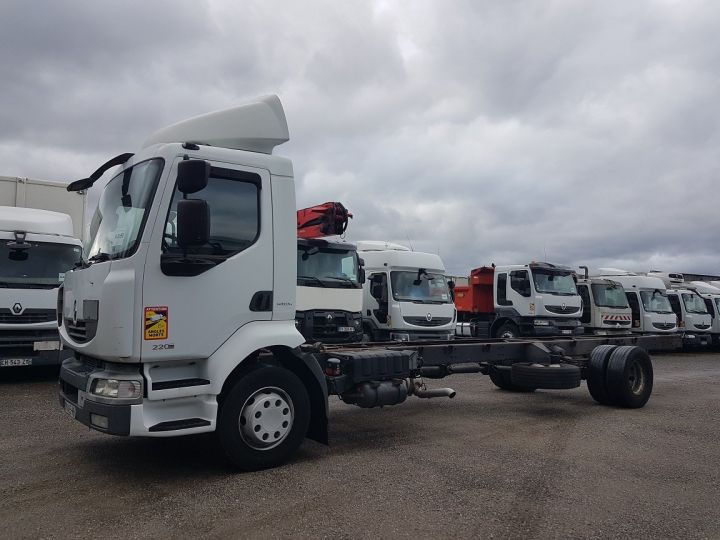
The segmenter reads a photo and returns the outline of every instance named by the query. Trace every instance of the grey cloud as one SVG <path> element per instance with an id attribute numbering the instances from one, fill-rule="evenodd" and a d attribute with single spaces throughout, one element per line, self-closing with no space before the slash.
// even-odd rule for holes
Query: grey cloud
<path id="1" fill-rule="evenodd" d="M 0 57 L 5 73 L 0 83 L 0 153 L 5 173 L 54 179 L 78 178 L 115 153 L 134 149 L 155 129 L 189 116 L 235 104 L 246 98 L 266 93 L 280 93 L 290 123 L 291 141 L 276 151 L 294 159 L 300 206 L 339 199 L 357 214 L 347 234 L 350 239 L 374 238 L 414 243 L 414 248 L 440 252 L 452 272 L 461 274 L 480 264 L 526 262 L 547 257 L 559 263 L 718 273 L 720 266 L 715 237 L 719 227 L 717 186 L 720 110 L 715 103 L 720 87 L 720 43 L 715 31 L 720 21 L 720 7 L 710 2 L 517 2 L 311 2 L 300 5 L 281 2 L 125 2 L 121 4 L 76 1 L 33 8 L 25 2 L 5 2 L 0 8 Z"/>

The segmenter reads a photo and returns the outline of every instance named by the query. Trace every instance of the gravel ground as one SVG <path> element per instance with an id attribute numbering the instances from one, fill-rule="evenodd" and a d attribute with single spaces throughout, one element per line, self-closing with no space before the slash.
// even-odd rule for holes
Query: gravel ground
<path id="1" fill-rule="evenodd" d="M 307 441 L 295 462 L 275 470 L 242 474 L 229 470 L 212 436 L 165 439 L 126 439 L 94 433 L 68 418 L 57 405 L 53 371 L 3 370 L 0 374 L 0 534 L 4 537 L 212 537 L 368 537 L 605 538 L 720 538 L 720 354 L 655 356 L 656 382 L 654 395 L 643 410 L 621 410 L 595 405 L 584 386 L 573 391 L 512 394 L 495 389 L 485 376 L 462 375 L 431 383 L 450 385 L 459 392 L 455 399 L 420 400 L 411 398 L 401 406 L 367 411 L 332 400 L 330 448 Z"/>

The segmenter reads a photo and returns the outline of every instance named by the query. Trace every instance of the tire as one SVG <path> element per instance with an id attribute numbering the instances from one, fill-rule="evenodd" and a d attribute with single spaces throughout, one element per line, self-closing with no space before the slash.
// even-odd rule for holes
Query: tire
<path id="1" fill-rule="evenodd" d="M 306 388 L 298 377 L 287 369 L 270 366 L 261 366 L 251 371 L 238 380 L 225 396 L 218 415 L 217 431 L 222 448 L 233 465 L 242 470 L 253 471 L 277 466 L 285 462 L 293 456 L 305 438 L 310 420 L 310 402 Z"/>
<path id="2" fill-rule="evenodd" d="M 612 352 L 608 361 L 606 372 L 606 388 L 608 396 L 612 405 L 628 408 L 641 408 L 647 403 L 652 392 L 654 378 L 653 373 L 652 363 L 648 354 L 644 349 L 636 346 L 619 346 Z"/>
<path id="3" fill-rule="evenodd" d="M 536 389 L 532 387 L 528 387 L 517 385 L 512 382 L 510 372 L 501 370 L 491 369 L 489 373 L 490 378 L 494 385 L 503 390 L 524 393 L 534 392 Z"/>
<path id="4" fill-rule="evenodd" d="M 495 338 L 508 339 L 514 339 L 519 337 L 519 332 L 518 328 L 515 324 L 511 323 L 504 323 L 499 327 L 495 333 Z"/>
<path id="5" fill-rule="evenodd" d="M 612 353 L 618 346 L 612 345 L 602 345 L 594 348 L 588 360 L 587 373 L 587 385 L 589 392 L 594 400 L 598 403 L 604 405 L 611 405 L 612 403 L 607 391 L 606 384 L 606 377 L 608 361 Z"/>
<path id="6" fill-rule="evenodd" d="M 511 374 L 512 383 L 517 385 L 545 389 L 571 389 L 580 386 L 581 378 L 581 372 L 579 367 L 569 364 L 553 364 L 549 365 L 524 363 L 516 363 L 512 365 Z"/>

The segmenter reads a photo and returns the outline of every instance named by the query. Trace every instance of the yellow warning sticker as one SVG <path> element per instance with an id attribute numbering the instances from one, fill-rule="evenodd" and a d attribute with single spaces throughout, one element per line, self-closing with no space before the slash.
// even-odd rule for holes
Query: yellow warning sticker
<path id="1" fill-rule="evenodd" d="M 168 306 L 154 306 L 152 307 L 145 307 L 144 314 L 144 340 L 162 340 L 168 338 Z"/>

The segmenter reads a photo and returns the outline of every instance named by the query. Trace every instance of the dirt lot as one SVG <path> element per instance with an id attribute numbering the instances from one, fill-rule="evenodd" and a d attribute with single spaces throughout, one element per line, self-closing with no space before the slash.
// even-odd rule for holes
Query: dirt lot
<path id="1" fill-rule="evenodd" d="M 52 371 L 0 371 L 0 528 L 3 537 L 284 537 L 307 536 L 334 537 L 568 537 L 719 538 L 720 529 L 720 354 L 656 356 L 656 391 L 645 409 L 630 411 L 596 406 L 584 387 L 570 392 L 541 391 L 519 395 L 496 390 L 485 376 L 461 375 L 441 381 L 459 391 L 456 399 L 420 400 L 413 398 L 401 406 L 367 411 L 332 401 L 330 448 L 306 441 L 296 462 L 275 470 L 239 475 L 228 469 L 211 436 L 161 440 L 115 438 L 90 431 L 66 417 L 57 404 Z"/>

